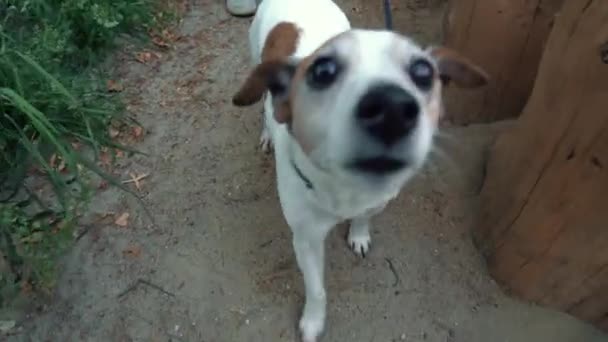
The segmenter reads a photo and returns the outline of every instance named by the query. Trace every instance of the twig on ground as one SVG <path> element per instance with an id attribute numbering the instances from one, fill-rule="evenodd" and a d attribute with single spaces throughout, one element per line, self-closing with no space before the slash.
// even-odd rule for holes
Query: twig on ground
<path id="1" fill-rule="evenodd" d="M 136 187 L 138 190 L 142 188 L 141 187 L 140 181 L 144 179 L 149 176 L 149 173 L 142 174 L 138 175 L 134 175 L 136 174 L 130 172 L 129 175 L 131 178 L 127 180 L 122 181 L 123 185 L 124 184 L 134 183 Z"/>
<path id="2" fill-rule="evenodd" d="M 75 239 L 75 241 L 78 241 L 82 239 L 94 226 L 93 224 L 89 225 L 85 225 L 87 226 L 80 232 L 78 234 Z"/>
<path id="3" fill-rule="evenodd" d="M 264 248 L 270 245 L 273 241 L 273 239 L 269 239 L 271 240 L 265 242 L 259 245 L 261 246 L 258 247 L 263 248 Z"/>
<path id="4" fill-rule="evenodd" d="M 126 289 L 119 294 L 118 293 L 117 298 L 121 298 L 133 291 L 140 285 L 145 285 L 154 289 L 162 293 L 171 297 L 175 297 L 175 294 L 172 293 L 166 290 L 160 286 L 150 282 L 150 281 L 141 278 L 137 280 L 131 285 Z"/>
<path id="5" fill-rule="evenodd" d="M 392 286 L 395 287 L 399 284 L 400 280 L 399 276 L 393 263 L 391 259 L 389 258 L 385 258 L 385 260 L 387 263 L 389 268 L 393 274 L 395 279 L 395 280 Z"/>

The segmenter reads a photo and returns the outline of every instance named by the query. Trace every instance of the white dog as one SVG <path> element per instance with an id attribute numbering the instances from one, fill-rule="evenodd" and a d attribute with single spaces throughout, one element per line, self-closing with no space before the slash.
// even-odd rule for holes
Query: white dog
<path id="1" fill-rule="evenodd" d="M 266 96 L 264 105 L 265 119 L 261 142 L 265 150 L 274 144 L 279 197 L 284 215 L 293 233 L 293 247 L 304 279 L 306 300 L 299 326 L 304 341 L 316 341 L 323 330 L 326 316 L 326 293 L 324 287 L 324 240 L 329 231 L 339 222 L 350 220 L 348 244 L 357 255 L 365 256 L 370 247 L 370 218 L 381 211 L 423 164 L 431 147 L 438 120 L 442 112 L 441 85 L 450 80 L 459 86 L 476 87 L 487 83 L 487 77 L 483 71 L 455 53 L 444 48 L 423 49 L 407 38 L 388 31 L 353 30 L 343 12 L 331 0 L 263 0 L 250 28 L 250 45 L 255 67 L 233 99 L 235 106 L 249 106 Z"/>

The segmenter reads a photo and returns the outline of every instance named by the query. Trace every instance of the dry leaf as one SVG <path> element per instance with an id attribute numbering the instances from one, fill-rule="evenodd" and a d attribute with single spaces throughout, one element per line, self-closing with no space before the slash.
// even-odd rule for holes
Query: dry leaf
<path id="1" fill-rule="evenodd" d="M 157 36 L 156 36 L 152 38 L 152 42 L 156 45 L 163 48 L 168 48 L 169 46 L 169 44 L 161 38 Z"/>
<path id="2" fill-rule="evenodd" d="M 152 54 L 149 52 L 138 52 L 140 53 L 136 53 L 135 58 L 138 62 L 145 64 L 147 64 L 152 58 Z"/>
<path id="3" fill-rule="evenodd" d="M 119 83 L 113 80 L 108 80 L 107 83 L 107 90 L 110 92 L 122 92 L 124 89 L 124 87 Z"/>
<path id="4" fill-rule="evenodd" d="M 32 293 L 33 293 L 33 287 L 30 281 L 23 281 L 21 285 L 21 290 L 22 294 L 28 295 Z"/>
<path id="5" fill-rule="evenodd" d="M 163 29 L 162 33 L 162 37 L 166 40 L 170 41 L 174 41 L 177 40 L 177 36 L 167 29 Z"/>
<path id="6" fill-rule="evenodd" d="M 65 160 L 61 159 L 61 161 L 57 168 L 57 170 L 61 172 L 66 171 L 66 164 Z"/>
<path id="7" fill-rule="evenodd" d="M 116 149 L 115 152 L 117 158 L 121 158 L 124 157 L 124 152 L 122 150 Z"/>
<path id="8" fill-rule="evenodd" d="M 56 154 L 53 154 L 50 159 L 49 161 L 49 165 L 51 168 L 55 168 L 57 164 L 57 158 L 58 158 Z"/>
<path id="9" fill-rule="evenodd" d="M 120 131 L 112 127 L 110 127 L 108 131 L 109 133 L 110 138 L 114 139 L 115 138 L 119 135 Z"/>
<path id="10" fill-rule="evenodd" d="M 102 151 L 100 154 L 99 159 L 102 166 L 110 166 L 112 161 L 112 159 L 108 151 Z"/>
<path id="11" fill-rule="evenodd" d="M 54 169 L 61 172 L 66 170 L 66 162 L 60 157 L 55 154 L 53 154 L 50 159 L 49 162 L 49 166 Z"/>
<path id="12" fill-rule="evenodd" d="M 104 190 L 108 188 L 108 182 L 104 180 L 102 180 L 99 184 L 97 188 L 100 190 Z"/>
<path id="13" fill-rule="evenodd" d="M 135 258 L 140 256 L 141 254 L 141 248 L 138 246 L 132 245 L 123 250 L 123 255 L 126 257 L 131 257 Z"/>
<path id="14" fill-rule="evenodd" d="M 134 138 L 138 139 L 142 137 L 143 133 L 143 128 L 140 126 L 134 126 L 132 129 L 132 134 Z"/>
<path id="15" fill-rule="evenodd" d="M 130 214 L 125 212 L 126 213 L 121 214 L 115 221 L 115 224 L 121 227 L 127 227 L 128 225 L 128 221 Z"/>

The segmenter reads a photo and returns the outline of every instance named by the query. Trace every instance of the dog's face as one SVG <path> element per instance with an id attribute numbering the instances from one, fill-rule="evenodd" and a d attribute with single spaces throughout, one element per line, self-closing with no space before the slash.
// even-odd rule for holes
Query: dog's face
<path id="1" fill-rule="evenodd" d="M 268 60 L 258 66 L 232 101 L 237 105 L 247 105 L 257 101 L 265 90 L 271 91 L 277 121 L 288 124 L 292 135 L 314 164 L 327 171 L 360 175 L 389 176 L 413 170 L 422 165 L 431 147 L 433 136 L 442 111 L 441 98 L 442 83 L 450 80 L 459 85 L 470 87 L 480 86 L 486 83 L 487 78 L 482 71 L 451 51 L 441 48 L 423 49 L 410 40 L 397 34 L 385 31 L 351 30 L 335 37 L 327 42 L 309 57 L 299 60 L 289 58 Z"/>

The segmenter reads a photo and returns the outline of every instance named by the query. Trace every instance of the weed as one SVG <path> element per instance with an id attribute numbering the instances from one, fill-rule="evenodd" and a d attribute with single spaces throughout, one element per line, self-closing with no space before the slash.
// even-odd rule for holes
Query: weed
<path id="1" fill-rule="evenodd" d="M 108 125 L 112 122 L 124 122 L 120 101 L 106 95 L 103 80 L 97 77 L 93 69 L 114 47 L 119 35 L 127 33 L 144 33 L 159 23 L 157 7 L 159 1 L 147 0 L 0 0 L 0 253 L 0 304 L 4 304 L 7 291 L 27 285 L 42 288 L 52 288 L 56 257 L 62 253 L 73 239 L 72 229 L 77 209 L 82 207 L 90 195 L 86 174 L 92 171 L 116 185 L 120 185 L 102 171 L 94 161 L 104 147 L 119 148 L 109 136 Z M 39 202 L 25 184 L 33 170 L 45 176 L 53 187 L 58 205 L 51 208 Z M 89 146 L 92 153 L 87 156 L 74 146 L 82 144 Z"/>

